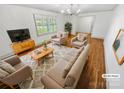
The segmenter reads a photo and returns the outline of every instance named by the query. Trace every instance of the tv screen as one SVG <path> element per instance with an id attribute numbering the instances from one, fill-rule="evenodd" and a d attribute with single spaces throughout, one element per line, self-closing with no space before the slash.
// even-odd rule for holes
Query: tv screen
<path id="1" fill-rule="evenodd" d="M 7 32 L 12 42 L 17 42 L 25 40 L 30 38 L 30 36 L 29 29 L 17 29 L 15 30 L 8 30 Z"/>

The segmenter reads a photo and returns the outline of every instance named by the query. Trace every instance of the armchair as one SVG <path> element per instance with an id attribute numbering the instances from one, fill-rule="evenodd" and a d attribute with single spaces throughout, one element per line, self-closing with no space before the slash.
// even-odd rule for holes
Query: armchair
<path id="1" fill-rule="evenodd" d="M 28 66 L 22 63 L 21 62 L 21 61 L 18 56 L 13 56 L 13 57 L 5 59 L 4 61 L 8 63 L 13 66 L 16 70 L 16 71 L 10 74 L 6 77 L 2 79 L 0 79 L 1 82 L 7 85 L 12 88 L 14 88 L 14 85 L 16 85 L 21 82 L 30 77 L 33 79 L 32 76 L 32 69 Z"/>
<path id="2" fill-rule="evenodd" d="M 82 33 L 79 33 L 78 35 L 71 39 L 71 43 L 72 47 L 79 48 L 87 43 L 87 35 Z"/>
<path id="3" fill-rule="evenodd" d="M 51 42 L 54 43 L 61 45 L 60 46 L 64 44 L 66 44 L 67 36 L 65 33 L 57 33 L 57 35 L 53 35 L 51 38 Z"/>

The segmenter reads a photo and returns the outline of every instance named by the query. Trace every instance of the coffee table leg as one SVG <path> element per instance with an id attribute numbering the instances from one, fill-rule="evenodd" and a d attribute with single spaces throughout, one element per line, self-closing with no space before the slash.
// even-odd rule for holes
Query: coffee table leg
<path id="1" fill-rule="evenodd" d="M 44 58 L 42 58 L 41 61 L 42 64 L 44 64 Z"/>
<path id="2" fill-rule="evenodd" d="M 40 61 L 38 60 L 36 60 L 38 64 L 39 67 L 40 65 Z"/>
<path id="3" fill-rule="evenodd" d="M 40 66 L 42 62 L 44 65 L 45 58 L 37 60 L 36 61 L 39 67 Z"/>

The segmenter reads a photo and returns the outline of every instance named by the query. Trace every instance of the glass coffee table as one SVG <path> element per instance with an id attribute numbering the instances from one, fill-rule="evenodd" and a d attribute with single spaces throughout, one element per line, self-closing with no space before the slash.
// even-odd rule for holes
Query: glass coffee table
<path id="1" fill-rule="evenodd" d="M 49 46 L 46 50 L 44 47 L 42 47 L 37 50 L 32 51 L 31 58 L 32 56 L 32 60 L 33 59 L 38 63 L 38 67 L 40 65 L 41 61 L 44 61 L 45 57 L 51 54 L 52 54 L 52 58 L 53 57 L 53 53 L 54 49 L 50 47 Z"/>

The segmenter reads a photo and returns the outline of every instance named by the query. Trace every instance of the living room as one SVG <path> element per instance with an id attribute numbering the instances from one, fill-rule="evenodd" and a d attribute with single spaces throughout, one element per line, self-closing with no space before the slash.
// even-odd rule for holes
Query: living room
<path id="1" fill-rule="evenodd" d="M 123 14 L 124 5 L 114 4 L 52 4 L 4 4 L 0 6 L 0 43 L 1 41 L 0 50 L 0 58 L 2 61 L 0 65 L 1 75 L 0 79 L 1 83 L 0 88 L 37 89 L 54 89 L 59 88 L 76 89 L 104 89 L 123 88 L 124 83 L 123 78 L 123 56 L 118 60 L 117 55 L 121 56 L 119 52 L 113 52 L 112 47 L 113 43 L 118 36 L 123 30 Z M 9 61 L 12 66 L 5 66 L 2 64 L 4 59 L 8 65 Z M 107 78 L 107 74 L 111 74 L 111 79 Z M 11 67 L 8 71 L 7 67 Z M 3 71 L 3 69 L 7 69 L 7 71 Z M 116 78 L 112 78 L 114 74 Z M 106 77 L 102 78 L 104 74 Z M 6 74 L 3 77 L 3 73 Z M 117 46 L 114 49 L 116 50 Z M 77 42 L 77 40 L 81 42 Z"/>

